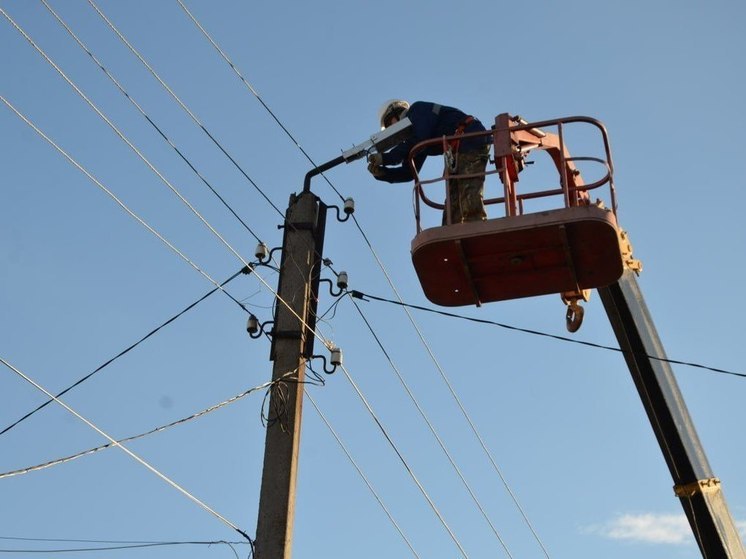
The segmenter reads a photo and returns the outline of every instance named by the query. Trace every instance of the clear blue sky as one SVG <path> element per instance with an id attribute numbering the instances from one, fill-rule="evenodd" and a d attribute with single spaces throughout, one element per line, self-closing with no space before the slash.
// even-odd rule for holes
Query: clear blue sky
<path id="1" fill-rule="evenodd" d="M 252 2 L 188 0 L 187 6 L 314 161 L 321 164 L 374 133 L 380 103 L 393 96 L 456 105 L 489 123 L 498 113 L 520 114 L 531 121 L 583 114 L 603 120 L 611 135 L 620 218 L 645 266 L 639 282 L 670 358 L 746 373 L 743 334 L 744 175 L 744 6 L 742 2 L 463 2 Z M 622 357 L 612 352 L 413 311 L 413 317 L 487 445 L 550 557 L 698 558 L 668 472 Z M 59 391 L 90 372 L 212 289 L 213 285 L 158 240 L 4 105 L 0 107 L 0 356 L 51 391 Z M 136 435 L 201 411 L 270 379 L 269 342 L 245 335 L 246 314 L 226 296 L 217 293 L 64 397 L 69 405 L 115 438 Z M 0 480 L 0 537 L 146 541 L 240 540 L 239 535 L 116 448 L 64 464 Z M 174 1 L 101 1 L 97 5 L 282 212 L 291 193 L 299 191 L 310 163 Z M 3 16 L 0 20 L 1 94 L 134 211 L 217 282 L 234 275 L 243 265 L 125 144 Z M 508 556 L 447 462 L 351 300 L 344 298 L 319 327 L 324 336 L 343 348 L 346 366 L 468 555 L 473 558 Z M 129 448 L 253 537 L 255 531 L 263 450 L 262 393 L 255 393 L 200 418 L 130 443 Z M 302 435 L 294 557 L 408 557 L 410 551 L 308 401 Z M 49 4 L 258 236 L 272 248 L 281 245 L 280 216 L 183 111 L 85 0 Z M 403 310 L 371 301 L 359 306 L 465 475 L 514 558 L 545 556 L 478 444 Z M 252 260 L 256 240 L 223 206 L 39 2 L 1 0 L 0 6 L 246 260 Z M 421 557 L 458 558 L 459 552 L 341 372 L 308 389 Z M 676 365 L 676 375 L 712 466 L 738 523 L 746 523 L 746 481 L 743 476 L 746 379 Z M 414 230 L 410 187 L 377 183 L 359 162 L 332 170 L 327 176 L 341 195 L 354 197 L 360 225 L 405 302 L 427 305 L 410 262 L 409 249 Z M 0 437 L 0 472 L 51 461 L 108 442 L 61 407 L 51 405 Z M 351 288 L 394 298 L 381 268 L 354 223 L 329 222 L 325 252 L 336 269 L 349 272 Z M 462 309 L 465 315 L 566 336 L 560 297 L 549 296 Z M 0 372 L 0 430 L 44 401 L 43 395 L 4 366 Z M 272 292 L 255 277 L 240 276 L 226 288 L 263 321 L 271 320 Z M 230 548 L 218 545 L 98 552 L 98 557 L 235 557 Z M 617 345 L 598 297 L 594 293 L 576 340 Z M 1 540 L 0 549 L 67 548 L 101 544 Z M 313 189 L 329 205 L 340 201 L 328 183 L 315 179 Z M 274 289 L 278 275 L 265 268 L 261 277 Z M 320 308 L 325 311 L 335 300 L 323 292 Z"/>

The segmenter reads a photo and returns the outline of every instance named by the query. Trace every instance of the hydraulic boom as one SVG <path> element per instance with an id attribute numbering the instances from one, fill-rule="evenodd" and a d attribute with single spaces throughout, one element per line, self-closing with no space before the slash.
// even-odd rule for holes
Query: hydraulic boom
<path id="1" fill-rule="evenodd" d="M 704 559 L 746 559 L 746 553 L 722 492 L 720 482 L 713 474 L 681 394 L 650 314 L 645 304 L 634 273 L 627 270 L 615 284 L 597 289 L 613 328 L 674 481 L 674 492 L 680 500 Z"/>

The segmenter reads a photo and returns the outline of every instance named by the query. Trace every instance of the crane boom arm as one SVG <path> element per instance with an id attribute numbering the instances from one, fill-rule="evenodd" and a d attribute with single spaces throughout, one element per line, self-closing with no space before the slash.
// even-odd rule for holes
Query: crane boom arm
<path id="1" fill-rule="evenodd" d="M 720 482 L 713 474 L 687 409 L 670 365 L 667 361 L 663 347 L 633 272 L 627 269 L 615 284 L 597 289 L 613 328 L 674 481 L 674 490 L 682 505 L 703 556 L 709 558 L 746 559 L 746 553 L 721 489 Z"/>

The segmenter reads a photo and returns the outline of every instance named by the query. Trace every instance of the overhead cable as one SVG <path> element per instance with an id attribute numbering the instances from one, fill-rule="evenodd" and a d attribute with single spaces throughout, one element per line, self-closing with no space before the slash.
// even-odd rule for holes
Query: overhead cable
<path id="1" fill-rule="evenodd" d="M 54 549 L 50 548 L 40 549 L 0 549 L 0 553 L 16 553 L 20 554 L 27 553 L 41 554 L 45 553 L 49 554 L 74 553 L 101 551 L 128 550 L 161 547 L 192 546 L 206 546 L 225 545 L 231 548 L 236 558 L 240 557 L 233 546 L 240 545 L 251 545 L 250 542 L 231 542 L 223 540 L 216 540 L 214 541 L 178 541 L 146 542 L 125 542 L 93 547 L 63 548 Z M 71 540 L 53 540 L 18 538 L 9 538 L 14 540 L 47 541 L 62 542 Z"/>
<path id="2" fill-rule="evenodd" d="M 182 8 L 249 90 L 256 98 L 314 167 L 318 166 L 301 146 L 286 127 L 264 101 L 253 86 L 245 79 L 236 66 L 186 7 L 181 0 L 176 0 Z M 353 220 L 367 245 L 396 295 L 401 298 L 386 268 L 376 252 L 356 217 L 353 214 Z M 547 557 L 549 557 L 547 552 L 527 518 L 501 472 L 497 471 L 500 477 L 535 537 Z M 431 356 L 435 360 L 434 356 L 412 316 L 407 313 L 411 321 Z M 322 173 L 325 180 L 342 200 L 343 197 L 326 176 Z M 466 413 L 460 401 L 453 390 L 450 382 L 445 379 L 453 395 L 457 397 L 457 402 L 464 413 Z M 480 440 L 485 449 L 484 442 L 476 431 L 472 420 L 467 415 L 467 419 Z M 444 377 L 444 372 L 436 360 L 436 364 L 441 372 Z M 495 461 L 490 457 L 493 466 L 497 468 Z"/>
<path id="3" fill-rule="evenodd" d="M 116 445 L 146 437 L 150 435 L 164 431 L 172 427 L 183 424 L 213 412 L 221 408 L 231 404 L 254 392 L 270 387 L 279 382 L 283 381 L 283 377 L 267 382 L 249 389 L 235 396 L 189 416 L 155 428 L 140 434 L 120 439 L 116 441 Z M 115 446 L 115 443 L 108 443 L 67 456 L 36 465 L 0 473 L 0 479 L 21 475 L 69 462 L 84 456 L 90 455 Z"/>
<path id="4" fill-rule="evenodd" d="M 356 309 L 365 323 L 374 339 L 386 358 L 399 381 L 432 434 L 473 501 L 507 555 L 512 559 L 512 555 L 506 544 L 481 503 L 450 452 L 441 438 L 427 415 L 414 395 L 411 389 L 391 357 L 383 345 L 380 339 L 363 313 L 356 301 L 351 298 Z"/>
<path id="5" fill-rule="evenodd" d="M 392 514 L 383 502 L 381 497 L 374 488 L 369 480 L 352 456 L 346 446 L 325 416 L 309 392 L 306 392 L 306 396 L 310 401 L 312 405 L 350 462 L 364 482 L 392 524 L 414 556 L 418 559 L 421 558 L 414 548 L 411 542 L 403 532 L 401 528 L 394 518 Z"/>
<path id="6" fill-rule="evenodd" d="M 131 544 L 186 544 L 205 545 L 221 543 L 227 543 L 235 545 L 247 545 L 246 541 L 227 541 L 223 540 L 207 541 L 163 541 L 141 540 L 116 540 L 94 539 L 55 538 L 42 538 L 22 537 L 4 536 L 0 535 L 0 540 L 35 542 L 66 543 L 85 543 L 108 544 L 115 545 L 120 544 L 124 545 Z"/>
<path id="7" fill-rule="evenodd" d="M 353 388 L 387 441 L 403 465 L 405 469 L 425 499 L 452 540 L 459 550 L 464 559 L 468 559 L 466 552 L 440 511 L 427 492 L 395 443 L 368 401 L 344 365 L 340 365 L 345 376 Z"/>
<path id="8" fill-rule="evenodd" d="M 125 89 L 120 83 L 104 66 L 99 60 L 78 37 L 72 30 L 51 7 L 46 0 L 40 0 L 47 9 L 64 28 L 68 33 L 123 94 L 152 126 L 158 133 L 173 149 L 179 156 L 240 223 L 259 243 L 261 240 L 251 228 L 235 211 L 199 171 L 195 167 L 192 163 Z"/>
<path id="9" fill-rule="evenodd" d="M 440 376 L 467 423 L 476 440 L 477 440 L 485 455 L 524 522 L 546 558 L 551 559 L 546 547 L 511 486 L 472 418 L 449 379 L 421 330 L 398 291 L 394 283 L 370 242 L 360 227 L 361 232 L 374 256 L 378 262 L 391 288 L 405 312 Z M 351 291 L 352 297 L 356 297 L 359 292 Z"/>
<path id="10" fill-rule="evenodd" d="M 121 444 L 108 434 L 95 425 L 61 400 L 57 398 L 51 393 L 6 360 L 0 355 L 0 362 L 13 372 L 35 388 L 45 394 L 69 412 L 120 449 L 160 478 L 183 494 L 185 496 L 242 536 L 253 545 L 253 540 L 246 533 L 233 523 L 158 470 L 139 456 Z"/>
<path id="11" fill-rule="evenodd" d="M 0 100 L 27 124 L 67 159 L 71 163 L 82 172 L 93 182 L 117 202 L 123 209 L 173 250 L 196 270 L 217 287 L 219 287 L 218 283 L 154 229 L 131 210 L 97 179 L 50 138 L 9 102 L 4 97 L 0 96 Z M 333 345 L 322 334 L 318 333 L 270 286 L 266 280 L 251 267 L 243 258 L 238 255 L 248 268 L 252 269 L 253 274 L 275 297 L 275 301 L 285 305 L 293 316 L 297 318 L 306 330 L 313 333 L 329 349 Z M 245 310 L 245 306 L 221 288 L 224 293 Z M 0 12 L 4 13 L 1 7 Z"/>
<path id="12" fill-rule="evenodd" d="M 138 156 L 158 177 L 203 223 L 246 267 L 250 265 L 194 207 L 152 164 L 96 106 L 70 79 L 32 39 L 1 7 L 0 12 L 65 80 L 86 102 Z M 305 319 L 298 314 L 264 279 L 261 275 L 254 273 L 258 280 L 274 295 L 277 300 L 286 306 L 291 313 L 300 321 L 304 328 L 321 340 L 327 348 L 331 348 L 332 344 L 310 326 Z M 148 68 L 153 71 L 147 63 L 117 29 L 113 25 L 91 0 L 88 1 L 91 5 L 117 34 Z M 280 215 L 284 215 L 273 205 Z"/>
<path id="13" fill-rule="evenodd" d="M 316 168 L 317 165 L 288 129 L 265 102 L 254 87 L 246 80 L 237 67 L 230 59 L 224 51 L 188 9 L 181 0 L 176 0 L 183 10 L 208 40 L 238 77 L 242 82 L 256 98 L 263 107 L 312 165 Z M 338 196 L 342 199 L 345 199 L 331 182 L 322 172 L 322 176 Z"/>
<path id="14" fill-rule="evenodd" d="M 148 70 L 182 108 L 231 162 L 237 169 L 254 187 L 259 193 L 276 211 L 280 216 L 284 218 L 284 214 L 271 200 L 218 141 L 197 117 L 165 82 L 151 66 L 92 0 L 88 0 L 92 7 L 111 29 Z"/>
<path id="15" fill-rule="evenodd" d="M 203 223 L 245 266 L 250 265 L 176 188 L 144 155 L 122 132 L 85 94 L 62 70 L 6 12 L 0 7 L 0 11 L 8 20 L 37 51 L 59 74 L 75 91 L 117 135 L 148 167 Z"/>
<path id="16" fill-rule="evenodd" d="M 110 190 L 64 150 L 24 115 L 12 104 L 4 97 L 0 95 L 0 100 L 39 135 L 53 147 L 90 180 L 110 197 L 127 213 L 156 237 L 205 278 L 222 291 L 227 294 L 220 286 L 221 285 L 156 230 L 135 213 Z"/>
<path id="17" fill-rule="evenodd" d="M 91 372 L 57 394 L 56 397 L 62 396 L 123 356 L 132 350 L 166 326 L 173 322 L 213 294 L 219 289 L 224 287 L 231 281 L 241 274 L 245 270 L 241 270 L 220 284 L 220 286 L 213 289 L 172 317 L 154 329 L 134 343 L 113 357 L 106 361 Z M 0 436 L 7 432 L 55 400 L 49 399 L 11 424 L 0 431 Z"/>
<path id="18" fill-rule="evenodd" d="M 536 330 L 514 326 L 490 320 L 477 318 L 439 310 L 418 305 L 406 303 L 385 298 L 353 290 L 349 292 L 353 298 L 366 298 L 377 301 L 396 305 L 453 318 L 494 326 L 510 330 L 553 339 L 566 342 L 624 354 L 629 353 L 620 348 L 548 333 Z M 725 369 L 713 367 L 697 363 L 644 354 L 643 357 L 662 362 L 707 370 L 713 372 L 746 378 L 746 374 Z"/>

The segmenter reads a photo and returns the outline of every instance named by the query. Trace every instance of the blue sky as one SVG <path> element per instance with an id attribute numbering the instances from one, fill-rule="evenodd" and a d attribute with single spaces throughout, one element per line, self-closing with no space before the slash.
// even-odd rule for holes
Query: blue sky
<path id="1" fill-rule="evenodd" d="M 742 288 L 744 143 L 743 4 L 735 1 L 510 3 L 378 2 L 251 3 L 189 1 L 184 4 L 224 50 L 259 96 L 316 163 L 323 163 L 376 131 L 376 110 L 392 96 L 455 105 L 487 122 L 504 111 L 536 121 L 575 114 L 599 118 L 610 130 L 620 219 L 645 267 L 639 281 L 669 357 L 743 373 L 742 317 L 746 311 Z M 356 301 L 387 353 L 382 352 L 351 299 L 344 298 L 319 326 L 322 334 L 344 350 L 345 366 L 470 558 L 509 556 L 459 481 L 395 374 L 399 371 L 471 485 L 513 558 L 545 555 L 442 380 L 449 380 L 550 557 L 687 558 L 699 556 L 671 487 L 672 481 L 620 354 L 412 310 L 426 346 L 402 309 L 381 303 Z M 9 109 L 1 103 L 0 356 L 50 391 L 64 390 L 214 288 L 213 284 L 155 237 Z M 282 211 L 312 165 L 248 87 L 242 83 L 174 0 L 95 3 L 241 167 L 234 166 L 109 28 L 88 2 L 78 0 L 49 4 L 261 240 L 272 248 L 282 244 L 281 217 L 261 193 Z M 116 438 L 136 435 L 199 412 L 269 380 L 269 342 L 245 335 L 246 313 L 218 292 L 65 396 L 68 405 Z M 241 536 L 116 448 L 45 469 L 0 479 L 0 538 L 141 541 L 238 541 Z M 129 207 L 218 283 L 235 274 L 243 264 L 115 133 L 4 16 L 0 26 L 0 94 Z M 130 443 L 129 448 L 252 537 L 255 532 L 264 438 L 261 390 L 194 420 Z M 304 412 L 294 556 L 413 556 L 308 400 Z M 39 2 L 2 0 L 0 6 L 244 260 L 252 261 L 256 239 L 218 200 Z M 373 250 L 353 223 L 329 221 L 325 251 L 335 270 L 347 270 L 352 289 L 395 299 L 378 259 L 404 301 L 427 306 L 408 255 L 414 228 L 410 186 L 377 183 L 357 161 L 327 173 L 337 191 L 356 200 L 356 217 Z M 460 551 L 402 466 L 342 372 L 307 390 L 421 557 L 460 557 Z M 736 522 L 746 523 L 744 379 L 676 365 L 676 377 Z M 0 437 L 0 471 L 9 472 L 71 455 L 108 441 L 59 406 L 49 406 Z M 462 309 L 463 314 L 564 337 L 564 308 L 556 295 Z M 43 395 L 4 366 L 0 378 L 0 430 L 44 401 Z M 226 289 L 263 321 L 270 320 L 277 273 L 263 267 L 261 277 L 239 276 Z M 226 545 L 99 552 L 100 557 L 235 557 Z M 597 294 L 592 295 L 578 340 L 617 346 Z M 81 543 L 2 540 L 2 550 L 81 547 Z M 312 188 L 328 205 L 341 203 L 331 186 L 316 178 Z M 596 148 L 579 135 L 575 154 Z M 319 308 L 327 310 L 336 300 L 324 292 Z"/>

